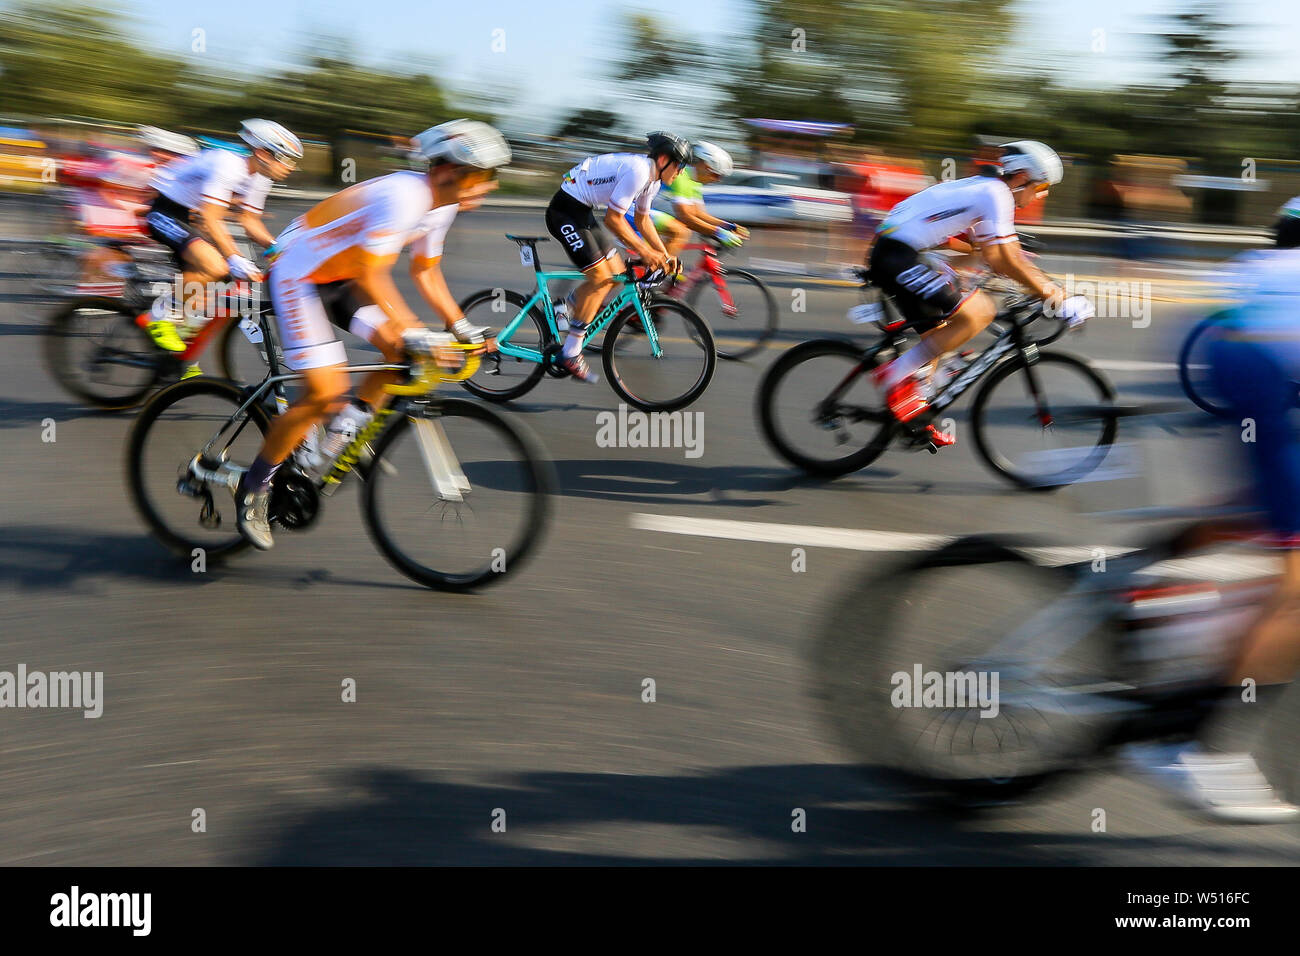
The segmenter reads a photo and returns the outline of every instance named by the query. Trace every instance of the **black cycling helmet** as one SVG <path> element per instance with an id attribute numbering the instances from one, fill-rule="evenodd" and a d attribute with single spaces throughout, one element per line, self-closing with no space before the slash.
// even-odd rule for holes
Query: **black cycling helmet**
<path id="1" fill-rule="evenodd" d="M 691 144 L 685 139 L 672 133 L 664 131 L 657 131 L 647 134 L 648 155 L 652 158 L 665 156 L 678 165 L 685 165 L 690 161 L 692 154 Z"/>

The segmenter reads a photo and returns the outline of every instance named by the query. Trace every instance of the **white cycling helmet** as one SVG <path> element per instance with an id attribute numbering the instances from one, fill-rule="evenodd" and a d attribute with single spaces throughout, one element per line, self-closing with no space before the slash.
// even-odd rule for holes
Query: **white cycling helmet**
<path id="1" fill-rule="evenodd" d="M 1001 146 L 1002 153 L 1001 166 L 1004 175 L 1010 175 L 1016 172 L 1023 171 L 1029 175 L 1031 181 L 1053 185 L 1059 183 L 1063 176 L 1063 165 L 1057 153 L 1041 142 L 1024 140 L 1011 142 Z"/>
<path id="2" fill-rule="evenodd" d="M 251 148 L 267 150 L 279 159 L 300 160 L 303 156 L 303 148 L 300 140 L 283 126 L 275 122 L 263 119 L 250 119 L 241 123 L 240 136 Z"/>
<path id="3" fill-rule="evenodd" d="M 720 177 L 726 177 L 734 171 L 734 164 L 729 154 L 719 146 L 703 141 L 693 144 L 693 159 L 696 164 L 704 166 Z"/>
<path id="4" fill-rule="evenodd" d="M 430 162 L 437 160 L 483 169 L 491 169 L 508 164 L 512 156 L 510 147 L 500 132 L 486 123 L 465 119 L 459 119 L 446 122 L 426 130 L 411 139 L 412 152 L 417 158 Z"/>
<path id="5" fill-rule="evenodd" d="M 172 132 L 156 127 L 147 125 L 138 127 L 138 134 L 143 142 L 152 149 L 177 155 L 190 156 L 196 154 L 199 150 L 197 143 L 191 138 L 182 134 Z"/>

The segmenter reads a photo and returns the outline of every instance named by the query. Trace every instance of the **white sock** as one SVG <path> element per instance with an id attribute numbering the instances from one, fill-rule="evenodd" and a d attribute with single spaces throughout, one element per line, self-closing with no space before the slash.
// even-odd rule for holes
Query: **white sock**
<path id="1" fill-rule="evenodd" d="M 585 326 L 570 325 L 569 333 L 566 337 L 562 352 L 562 357 L 569 358 L 576 356 L 582 351 L 582 339 L 586 329 Z"/>
<path id="2" fill-rule="evenodd" d="M 883 381 L 886 386 L 891 386 L 914 374 L 920 369 L 936 359 L 927 341 L 923 341 L 888 363 L 884 370 Z"/>
<path id="3" fill-rule="evenodd" d="M 150 310 L 152 321 L 164 321 L 171 320 L 173 303 L 170 289 L 157 297 L 153 302 Z"/>

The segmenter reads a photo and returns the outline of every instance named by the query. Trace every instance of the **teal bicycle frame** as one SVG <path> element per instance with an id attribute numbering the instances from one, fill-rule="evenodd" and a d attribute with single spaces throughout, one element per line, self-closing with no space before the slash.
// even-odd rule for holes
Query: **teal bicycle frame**
<path id="1" fill-rule="evenodd" d="M 514 344 L 509 340 L 527 318 L 531 310 L 539 303 L 546 318 L 548 330 L 554 341 L 560 341 L 564 334 L 558 328 L 552 299 L 548 286 L 549 281 L 584 281 L 587 275 L 577 270 L 549 272 L 541 270 L 534 243 L 526 243 L 531 253 L 536 279 L 536 292 L 497 336 L 497 349 L 503 355 L 540 364 L 546 362 L 543 353 L 533 348 Z M 629 270 L 614 279 L 624 284 L 623 289 L 599 311 L 586 330 L 582 342 L 584 348 L 629 304 L 633 306 L 646 332 L 653 356 L 660 359 L 662 353 L 656 325 L 651 321 L 644 307 L 636 279 Z"/>

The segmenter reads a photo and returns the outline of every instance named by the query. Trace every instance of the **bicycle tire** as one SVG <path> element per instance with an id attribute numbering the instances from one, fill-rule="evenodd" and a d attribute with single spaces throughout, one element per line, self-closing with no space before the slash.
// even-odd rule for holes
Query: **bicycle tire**
<path id="1" fill-rule="evenodd" d="M 651 400 L 636 394 L 628 386 L 619 370 L 617 339 L 632 321 L 641 321 L 634 306 L 629 305 L 617 314 L 605 331 L 602 358 L 604 369 L 611 388 L 630 406 L 646 412 L 661 411 L 669 412 L 687 407 L 699 398 L 707 389 L 716 370 L 717 354 L 713 335 L 706 321 L 688 305 L 678 300 L 660 296 L 645 306 L 653 322 L 660 312 L 675 312 L 683 318 L 689 327 L 689 334 L 701 348 L 704 355 L 704 364 L 698 377 L 684 392 L 672 398 Z"/>
<path id="2" fill-rule="evenodd" d="M 921 651 L 947 655 L 955 643 L 945 635 L 935 635 L 908 617 L 917 613 L 916 593 L 931 594 L 953 590 L 935 583 L 935 571 L 1005 566 L 1008 579 L 1029 582 L 1051 590 L 1067 587 L 1070 575 L 1063 569 L 1042 566 L 994 538 L 979 536 L 955 541 L 918 557 L 909 558 L 882 574 L 869 564 L 833 602 L 810 649 L 811 688 L 823 726 L 864 772 L 876 775 L 887 768 L 914 790 L 961 807 L 1023 798 L 1067 774 L 1105 744 L 1104 726 L 1076 721 L 1024 766 L 1026 773 L 1006 773 L 1006 767 L 990 768 L 1003 754 L 988 762 L 937 744 L 955 710 L 950 710 L 934 731 L 935 745 L 929 748 L 915 732 L 920 717 L 896 707 L 889 690 L 894 675 L 922 660 L 929 669 L 962 671 L 980 656 L 956 652 L 935 661 Z M 1028 735 L 1028 724 L 1045 725 L 1048 719 L 1029 706 L 1018 714 L 1019 725 L 1012 721 L 1014 694 L 1001 694 L 1000 715 L 1013 727 L 1016 746 Z M 964 728 L 950 732 L 954 742 L 965 742 Z M 1099 640 L 1095 646 L 1104 655 L 1109 655 L 1109 644 Z M 954 620 L 955 632 L 964 625 Z"/>
<path id="3" fill-rule="evenodd" d="M 83 310 L 107 312 L 113 316 L 112 321 L 122 329 L 125 339 L 139 348 L 139 354 L 157 358 L 159 350 L 145 330 L 136 323 L 136 313 L 119 300 L 95 297 L 86 297 L 69 302 L 53 314 L 47 322 L 44 351 L 49 371 L 62 387 L 75 397 L 104 410 L 117 411 L 136 407 L 157 384 L 161 375 L 161 367 L 156 364 L 144 384 L 120 394 L 110 394 L 102 390 L 98 391 L 74 375 L 74 360 L 67 354 L 74 334 L 71 325 L 74 315 Z"/>
<path id="4" fill-rule="evenodd" d="M 475 396 L 491 402 L 501 403 L 518 399 L 533 389 L 545 375 L 546 369 L 542 363 L 531 363 L 533 367 L 516 386 L 503 389 L 494 389 L 487 387 L 493 362 L 507 360 L 506 356 L 494 360 L 490 355 L 484 357 L 479 370 L 473 377 L 461 383 L 463 388 Z M 499 294 L 518 311 L 522 311 L 528 301 L 527 297 L 511 290 L 484 289 L 465 298 L 458 304 L 463 314 L 483 302 L 497 299 Z M 551 341 L 544 314 L 543 316 L 535 305 L 528 313 L 537 330 L 539 343 L 545 344 Z"/>
<path id="5" fill-rule="evenodd" d="M 216 349 L 219 368 L 222 376 L 230 380 L 244 384 L 256 384 L 265 376 L 268 366 L 265 355 L 266 341 L 258 345 L 247 343 L 260 351 L 262 357 L 261 365 L 256 371 L 255 377 L 249 377 L 246 371 L 241 370 L 239 361 L 236 357 L 237 349 L 248 340 L 240 327 L 239 318 L 232 318 L 220 334 Z M 284 369 L 282 353 L 278 350 L 278 346 L 272 341 L 271 346 L 277 349 L 276 354 L 280 368 Z"/>
<path id="6" fill-rule="evenodd" d="M 1203 319 L 1195 325 L 1182 344 L 1178 358 L 1178 372 L 1179 380 L 1185 394 L 1195 405 L 1213 416 L 1226 420 L 1233 418 L 1232 408 L 1226 401 L 1218 400 L 1199 385 L 1192 376 L 1192 363 L 1193 353 L 1201 338 L 1209 334 L 1221 324 L 1224 313 L 1220 312 Z"/>
<path id="7" fill-rule="evenodd" d="M 992 471 L 1015 486 L 1036 491 L 1052 491 L 1070 484 L 1092 472 L 1105 457 L 1117 434 L 1118 418 L 1111 414 L 1099 414 L 1105 423 L 1087 461 L 1066 471 L 1045 475 L 1034 475 L 1016 468 L 1013 462 L 994 448 L 987 434 L 986 410 L 990 398 L 996 388 L 1010 376 L 1031 366 L 1050 365 L 1067 366 L 1076 370 L 1098 390 L 1101 403 L 1112 405 L 1117 397 L 1113 385 L 1087 362 L 1067 353 L 1042 351 L 1031 364 L 1021 355 L 999 362 L 980 384 L 971 406 L 970 423 L 977 453 Z"/>
<path id="8" fill-rule="evenodd" d="M 868 443 L 844 456 L 832 459 L 812 457 L 791 444 L 777 423 L 775 405 L 781 380 L 797 366 L 822 356 L 835 356 L 861 363 L 864 355 L 862 348 L 846 341 L 835 339 L 820 339 L 801 343 L 785 352 L 768 369 L 761 380 L 756 399 L 761 432 L 769 447 L 790 464 L 813 476 L 835 478 L 860 470 L 876 460 L 890 444 L 897 429 L 886 421 Z"/>
<path id="9" fill-rule="evenodd" d="M 501 432 L 519 455 L 533 483 L 527 519 L 505 554 L 505 571 L 495 571 L 490 566 L 477 572 L 445 573 L 425 566 L 405 554 L 386 529 L 375 501 L 385 486 L 386 475 L 382 462 L 385 455 L 411 426 L 408 414 L 386 430 L 374 446 L 374 458 L 367 467 L 361 502 L 364 523 L 375 546 L 394 567 L 416 583 L 441 591 L 464 592 L 503 580 L 524 564 L 540 543 L 550 511 L 550 499 L 556 486 L 553 469 L 538 440 L 525 428 L 492 407 L 457 398 L 438 400 L 438 413 L 443 417 L 462 416 L 487 423 Z"/>
<path id="10" fill-rule="evenodd" d="M 742 348 L 725 349 L 719 345 L 717 351 L 719 357 L 731 361 L 737 361 L 745 359 L 764 350 L 766 343 L 776 335 L 778 324 L 778 310 L 775 298 L 770 289 L 761 279 L 747 271 L 725 267 L 721 267 L 728 283 L 735 279 L 742 283 L 747 283 L 757 288 L 763 298 L 766 309 L 766 321 L 758 337 L 750 344 Z M 702 279 L 694 284 L 685 298 L 687 304 L 698 310 L 697 301 L 705 288 L 716 289 L 711 280 L 707 282 Z M 723 329 L 723 323 L 717 323 L 717 329 Z M 719 336 L 715 330 L 715 339 Z"/>
<path id="11" fill-rule="evenodd" d="M 232 401 L 234 411 L 246 400 L 245 390 L 233 382 L 209 377 L 196 377 L 173 384 L 159 391 L 145 404 L 128 433 L 126 459 L 128 489 L 133 504 L 154 536 L 170 549 L 182 556 L 189 556 L 193 548 L 203 548 L 207 559 L 211 561 L 231 556 L 246 549 L 250 544 L 238 535 L 230 545 L 214 548 L 205 540 L 187 538 L 170 527 L 166 519 L 157 511 L 144 485 L 143 456 L 150 429 L 164 411 L 178 402 L 196 395 L 211 395 Z M 249 408 L 249 416 L 262 434 L 266 433 L 270 420 L 264 409 L 255 405 Z"/>

